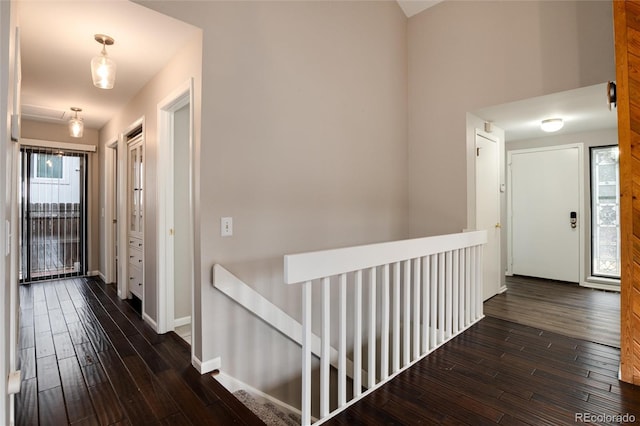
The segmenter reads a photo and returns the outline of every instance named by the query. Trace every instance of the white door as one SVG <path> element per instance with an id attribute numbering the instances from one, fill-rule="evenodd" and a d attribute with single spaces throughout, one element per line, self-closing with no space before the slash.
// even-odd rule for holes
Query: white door
<path id="1" fill-rule="evenodd" d="M 500 264 L 500 203 L 499 158 L 498 143 L 487 134 L 477 131 L 476 136 L 476 229 L 481 230 L 487 230 L 488 242 L 483 248 L 483 301 L 497 294 L 500 288 L 501 281 Z"/>
<path id="2" fill-rule="evenodd" d="M 572 145 L 559 147 L 534 150 L 511 151 L 509 157 L 510 174 L 511 244 L 511 261 L 513 274 L 573 282 L 580 282 L 580 229 L 583 224 L 581 209 L 581 165 L 582 157 L 581 146 Z M 576 225 L 572 228 L 571 219 L 573 213 L 576 217 Z"/>

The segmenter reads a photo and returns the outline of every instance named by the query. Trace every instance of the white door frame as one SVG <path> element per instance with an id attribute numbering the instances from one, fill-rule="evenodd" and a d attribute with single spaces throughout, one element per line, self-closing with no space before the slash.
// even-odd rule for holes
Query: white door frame
<path id="1" fill-rule="evenodd" d="M 578 225 L 580 229 L 578 233 L 579 245 L 579 257 L 578 261 L 579 275 L 579 284 L 584 286 L 586 277 L 585 272 L 585 245 L 587 228 L 590 227 L 590 223 L 586 223 L 585 219 L 584 210 L 585 189 L 584 186 L 584 145 L 581 143 L 568 144 L 508 151 L 507 156 L 508 181 L 507 206 L 508 235 L 507 242 L 507 275 L 513 275 L 513 226 L 512 203 L 513 199 L 512 188 L 512 155 L 519 154 L 578 148 L 578 175 L 579 188 L 577 212 L 578 218 Z"/>
<path id="2" fill-rule="evenodd" d="M 119 135 L 117 144 L 120 155 L 118 155 L 118 176 L 117 183 L 118 187 L 117 214 L 118 252 L 120 257 L 117 285 L 117 290 L 118 296 L 122 299 L 128 298 L 128 262 L 123 260 L 128 258 L 128 236 L 129 224 L 127 179 L 128 181 L 127 144 L 127 136 L 138 127 L 142 127 L 143 136 L 145 133 L 145 120 L 142 116 L 121 132 Z M 145 298 L 143 296 L 142 305 L 142 314 L 144 319 Z"/>
<path id="3" fill-rule="evenodd" d="M 174 240 L 172 235 L 174 228 L 174 113 L 189 104 L 189 195 L 188 216 L 183 220 L 188 220 L 189 238 L 189 254 L 191 274 L 189 278 L 189 285 L 191 289 L 191 311 L 193 319 L 194 305 L 194 279 L 195 275 L 194 252 L 194 180 L 193 176 L 194 168 L 194 94 L 193 79 L 191 78 L 177 88 L 157 105 L 158 128 L 158 241 L 158 332 L 163 333 L 174 330 Z M 192 356 L 196 337 L 193 331 L 194 327 L 193 320 L 191 324 L 192 332 Z"/>
<path id="4" fill-rule="evenodd" d="M 104 228 L 105 232 L 104 239 L 105 264 L 104 279 L 106 283 L 112 283 L 117 281 L 118 273 L 114 268 L 116 252 L 116 243 L 113 230 L 114 220 L 116 220 L 115 232 L 118 232 L 117 217 L 117 209 L 116 190 L 118 183 L 114 174 L 114 168 L 119 166 L 116 163 L 118 144 L 118 138 L 106 144 L 104 165 L 105 167 L 105 182 L 104 205 Z M 115 204 L 116 209 L 112 208 Z"/>

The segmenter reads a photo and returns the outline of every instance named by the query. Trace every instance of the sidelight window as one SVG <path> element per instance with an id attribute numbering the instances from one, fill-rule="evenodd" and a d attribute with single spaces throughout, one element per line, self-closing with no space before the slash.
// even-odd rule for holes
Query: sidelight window
<path id="1" fill-rule="evenodd" d="M 592 224 L 591 228 L 592 238 L 591 252 L 592 256 L 592 275 L 609 278 L 620 278 L 620 224 L 619 175 L 618 146 L 606 146 L 591 148 L 591 176 Z"/>

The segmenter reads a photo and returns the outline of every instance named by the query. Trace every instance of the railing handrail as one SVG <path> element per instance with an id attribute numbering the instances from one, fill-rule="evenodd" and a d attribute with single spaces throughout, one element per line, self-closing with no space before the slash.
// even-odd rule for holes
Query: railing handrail
<path id="1" fill-rule="evenodd" d="M 286 284 L 295 284 L 364 269 L 452 250 L 467 246 L 481 245 L 487 242 L 486 231 L 472 231 L 467 232 L 387 242 L 288 255 L 284 255 L 284 280 Z"/>

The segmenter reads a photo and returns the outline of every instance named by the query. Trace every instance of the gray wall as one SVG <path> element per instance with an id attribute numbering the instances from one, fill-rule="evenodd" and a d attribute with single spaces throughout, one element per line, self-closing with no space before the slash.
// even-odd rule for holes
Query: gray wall
<path id="1" fill-rule="evenodd" d="M 466 162 L 466 147 L 465 130 L 466 113 L 487 106 L 591 85 L 615 79 L 613 48 L 612 7 L 610 1 L 446 1 L 409 19 L 408 29 L 409 61 L 409 170 L 410 228 L 412 237 L 461 231 L 467 225 Z"/>
<path id="2" fill-rule="evenodd" d="M 201 143 L 198 147 L 197 197 L 198 231 L 201 265 L 195 278 L 201 293 L 202 323 L 206 325 L 202 346 L 202 360 L 221 356 L 222 369 L 241 380 L 292 403 L 299 404 L 299 348 L 211 287 L 211 266 L 217 262 L 293 316 L 299 318 L 300 288 L 283 285 L 283 254 L 403 238 L 407 236 L 407 88 L 406 19 L 396 2 L 359 2 L 191 2 L 151 2 L 143 4 L 204 29 Z M 234 237 L 220 238 L 220 218 L 224 216 L 234 217 Z"/>

